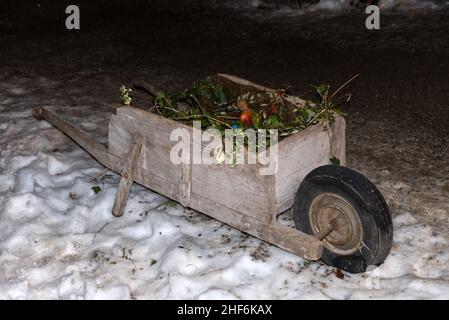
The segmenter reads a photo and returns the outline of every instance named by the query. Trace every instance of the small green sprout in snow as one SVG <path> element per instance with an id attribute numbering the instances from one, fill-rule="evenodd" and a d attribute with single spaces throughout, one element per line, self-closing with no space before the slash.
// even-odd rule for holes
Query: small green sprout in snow
<path id="1" fill-rule="evenodd" d="M 126 105 L 130 106 L 132 101 L 132 99 L 129 95 L 130 92 L 132 92 L 132 89 L 127 88 L 123 85 L 121 85 L 120 90 L 120 94 L 123 104 Z"/>
<path id="2" fill-rule="evenodd" d="M 336 158 L 338 157 L 332 156 L 334 157 L 330 158 L 331 164 L 337 166 L 341 165 L 340 164 L 340 159 Z"/>
<path id="3" fill-rule="evenodd" d="M 169 200 L 163 203 L 163 205 L 166 205 L 168 207 L 175 207 L 177 206 L 177 202 L 176 202 L 172 200 Z"/>
<path id="4" fill-rule="evenodd" d="M 150 260 L 150 265 L 152 266 L 157 263 L 157 260 L 153 259 Z"/>
<path id="5" fill-rule="evenodd" d="M 91 189 L 93 190 L 95 194 L 99 194 L 97 193 L 101 192 L 101 188 L 98 186 L 93 186 Z"/>

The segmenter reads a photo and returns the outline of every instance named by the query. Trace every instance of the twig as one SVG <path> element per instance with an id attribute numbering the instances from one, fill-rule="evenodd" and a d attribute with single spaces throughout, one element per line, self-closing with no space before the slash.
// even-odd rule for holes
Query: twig
<path id="1" fill-rule="evenodd" d="M 334 92 L 328 99 L 329 100 L 331 99 L 340 91 L 346 86 L 353 80 L 359 76 L 359 74 L 357 74 L 355 75 L 347 81 Z"/>
<path id="2" fill-rule="evenodd" d="M 326 108 L 321 110 L 309 121 L 307 122 L 310 124 L 314 124 L 312 123 L 318 119 L 318 117 L 324 112 L 329 110 Z"/>
<path id="3" fill-rule="evenodd" d="M 103 170 L 95 176 L 90 179 L 89 182 L 94 182 L 92 181 L 96 180 L 101 177 L 105 175 L 105 174 L 111 169 L 107 168 Z"/>
<path id="4" fill-rule="evenodd" d="M 154 98 L 156 97 L 159 92 L 163 92 L 150 84 L 140 83 L 136 83 L 135 85 L 134 83 L 134 88 L 138 90 L 142 90 L 148 93 Z M 150 112 L 154 109 L 156 109 L 157 113 L 161 115 L 163 115 L 159 108 L 160 107 L 156 104 L 155 104 L 150 108 Z"/>
<path id="5" fill-rule="evenodd" d="M 94 244 L 94 242 L 98 233 L 100 233 L 109 223 L 110 222 L 106 222 L 98 231 L 96 231 L 92 240 L 92 244 Z"/>
<path id="6" fill-rule="evenodd" d="M 224 125 L 229 128 L 232 128 L 229 124 L 213 117 L 207 115 L 201 114 L 199 115 L 191 115 L 183 117 L 176 117 L 171 119 L 174 120 L 185 120 L 185 121 L 193 119 L 197 119 L 206 118 L 206 119 L 214 121 Z"/>

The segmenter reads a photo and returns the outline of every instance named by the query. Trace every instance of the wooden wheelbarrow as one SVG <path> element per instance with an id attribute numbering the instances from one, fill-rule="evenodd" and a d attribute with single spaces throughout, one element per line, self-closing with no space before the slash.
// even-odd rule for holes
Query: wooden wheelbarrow
<path id="1" fill-rule="evenodd" d="M 327 128 L 319 124 L 310 127 L 279 141 L 277 167 L 274 175 L 260 175 L 261 164 L 248 164 L 233 166 L 222 164 L 205 165 L 199 164 L 173 164 L 170 160 L 170 151 L 173 144 L 169 138 L 174 129 L 183 128 L 191 132 L 193 128 L 144 110 L 131 107 L 119 107 L 109 122 L 108 147 L 91 139 L 88 135 L 45 108 L 33 108 L 35 118 L 44 119 L 66 134 L 103 165 L 121 175 L 113 210 L 115 216 L 122 216 L 132 183 L 136 182 L 185 206 L 194 209 L 237 229 L 309 260 L 321 259 L 326 263 L 351 272 L 362 272 L 370 265 L 377 265 L 383 262 L 391 248 L 392 234 L 391 217 L 383 197 L 373 184 L 360 174 L 343 166 L 346 160 L 345 147 L 345 120 L 337 115 L 331 127 Z M 233 85 L 262 91 L 270 89 L 233 76 L 218 75 Z M 279 223 L 277 216 L 293 207 L 296 229 Z M 340 160 L 340 166 L 330 165 L 332 155 Z"/>

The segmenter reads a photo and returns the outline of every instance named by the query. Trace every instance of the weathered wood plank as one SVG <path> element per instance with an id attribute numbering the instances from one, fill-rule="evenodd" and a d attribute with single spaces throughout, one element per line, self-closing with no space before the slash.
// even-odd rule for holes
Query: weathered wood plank
<path id="1" fill-rule="evenodd" d="M 340 116 L 335 118 L 335 121 L 331 129 L 331 134 L 332 154 L 340 160 L 340 164 L 344 166 L 346 165 L 346 122 L 344 118 Z"/>
<path id="2" fill-rule="evenodd" d="M 135 142 L 127 159 L 123 170 L 121 173 L 121 179 L 118 188 L 117 193 L 113 207 L 112 212 L 114 216 L 118 217 L 122 216 L 134 178 L 134 172 L 137 165 L 137 161 L 142 147 L 143 141 L 143 137 L 138 137 Z"/>
<path id="3" fill-rule="evenodd" d="M 268 222 L 272 220 L 275 214 L 274 183 L 274 176 L 263 176 L 259 174 L 260 165 L 238 165 L 234 167 L 225 164 L 203 165 L 176 165 L 170 162 L 170 151 L 175 142 L 170 142 L 170 134 L 174 129 L 182 128 L 192 132 L 192 128 L 171 120 L 133 108 L 126 107 L 117 109 L 117 115 L 111 118 L 109 141 L 111 153 L 121 157 L 128 154 L 131 143 L 132 129 L 145 138 L 145 142 L 140 159 L 139 166 L 151 174 L 167 181 L 171 184 L 170 190 L 178 185 L 180 203 L 188 207 L 189 199 L 189 193 L 196 193 L 222 204 L 242 213 Z M 208 146 L 201 146 L 201 152 Z"/>
<path id="4" fill-rule="evenodd" d="M 214 202 L 207 198 L 193 193 L 191 199 L 191 207 L 230 226 L 242 231 L 281 248 L 292 253 L 296 254 L 311 260 L 316 260 L 320 259 L 322 252 L 322 245 L 320 241 L 314 237 L 289 227 L 281 225 L 276 222 L 269 223 L 240 213 L 225 206 L 219 203 Z"/>
<path id="5" fill-rule="evenodd" d="M 330 164 L 330 158 L 334 156 L 340 159 L 341 165 L 345 165 L 346 161 L 345 136 L 345 122 L 342 117 L 336 116 L 335 121 L 330 129 L 320 125 L 312 126 L 279 142 L 279 158 L 278 170 L 276 176 L 276 194 L 277 214 L 281 213 L 290 208 L 293 204 L 295 195 L 298 187 L 304 178 L 309 172 L 318 167 L 323 165 Z"/>
<path id="6" fill-rule="evenodd" d="M 244 86 L 251 87 L 257 90 L 262 91 L 273 91 L 276 89 L 266 87 L 252 82 L 250 81 L 233 75 L 218 73 L 217 76 L 222 78 L 233 82 L 241 86 Z M 304 105 L 305 101 L 295 96 L 291 96 L 287 95 L 283 98 L 289 102 L 296 105 Z"/>
<path id="7" fill-rule="evenodd" d="M 190 164 L 182 164 L 181 163 L 179 172 L 180 176 L 179 181 L 179 194 L 180 202 L 183 206 L 188 207 L 190 206 L 191 193 L 192 185 L 192 165 Z"/>
<path id="8" fill-rule="evenodd" d="M 274 89 L 257 84 L 245 79 L 232 75 L 220 73 L 218 73 L 217 76 L 231 81 L 237 84 L 245 86 L 249 86 L 261 91 L 271 91 Z"/>
<path id="9" fill-rule="evenodd" d="M 86 151 L 90 154 L 101 163 L 108 163 L 112 166 L 116 166 L 117 162 L 121 160 L 111 156 L 108 152 L 106 146 L 96 141 L 89 137 L 86 133 L 75 127 L 71 124 L 57 116 L 56 114 L 44 108 L 40 107 L 35 107 L 37 108 L 33 108 L 33 116 L 39 120 L 44 119 L 53 125 L 71 138 Z"/>
<path id="10" fill-rule="evenodd" d="M 140 168 L 144 169 L 152 175 L 160 178 L 177 187 L 178 189 L 179 181 L 178 167 L 170 162 L 170 143 L 168 129 L 158 129 L 158 127 L 153 125 L 153 121 L 143 121 L 140 119 L 131 117 L 127 116 L 112 116 L 109 126 L 109 152 L 120 157 L 125 157 L 129 154 L 132 143 L 132 134 L 138 134 L 144 138 L 144 142 L 138 164 Z"/>
<path id="11" fill-rule="evenodd" d="M 255 165 L 239 165 L 231 168 L 229 165 L 222 164 L 220 165 L 210 165 L 206 166 L 200 165 L 192 165 L 192 193 L 198 194 L 215 202 L 219 203 L 248 216 L 256 218 L 268 222 L 272 220 L 272 210 L 271 201 L 274 200 L 274 194 L 269 193 L 272 191 L 270 184 L 274 183 L 274 177 L 265 176 L 259 175 L 259 167 Z"/>
<path id="12" fill-rule="evenodd" d="M 280 213 L 290 208 L 293 204 L 294 197 L 299 186 L 305 176 L 312 170 L 317 167 L 330 163 L 330 142 L 328 134 L 321 125 L 310 127 L 299 133 L 284 140 L 279 143 L 278 168 L 276 175 L 276 194 L 277 212 Z"/>

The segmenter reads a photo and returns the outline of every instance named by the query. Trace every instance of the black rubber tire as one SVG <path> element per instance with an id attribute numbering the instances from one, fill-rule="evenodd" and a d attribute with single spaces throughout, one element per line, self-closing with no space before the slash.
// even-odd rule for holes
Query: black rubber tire
<path id="1" fill-rule="evenodd" d="M 318 195 L 327 192 L 336 194 L 348 201 L 356 211 L 362 225 L 363 233 L 363 244 L 356 252 L 345 256 L 336 254 L 324 247 L 321 260 L 329 265 L 351 273 L 357 273 L 364 272 L 368 266 L 382 264 L 390 252 L 393 236 L 392 218 L 385 200 L 374 184 L 358 172 L 343 166 L 325 165 L 315 169 L 306 176 L 299 187 L 296 195 L 293 208 L 295 225 L 300 230 L 308 234 L 313 234 L 309 216 L 309 209 L 312 202 Z"/>

